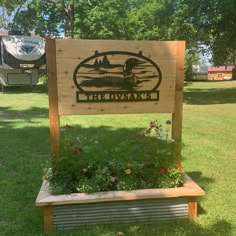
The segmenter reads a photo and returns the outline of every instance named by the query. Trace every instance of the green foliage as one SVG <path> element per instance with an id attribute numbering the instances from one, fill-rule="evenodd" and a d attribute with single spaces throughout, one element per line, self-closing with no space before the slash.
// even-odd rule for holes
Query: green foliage
<path id="1" fill-rule="evenodd" d="M 211 20 L 211 22 L 214 22 L 214 26 L 212 23 L 212 41 L 210 44 L 211 49 L 213 53 L 213 60 L 214 64 L 219 65 L 236 65 L 236 16 L 235 12 L 236 6 L 236 1 L 232 0 L 226 0 L 222 1 L 218 0 L 215 4 L 216 4 L 216 15 L 218 16 Z"/>
<path id="2" fill-rule="evenodd" d="M 89 39 L 123 39 L 146 40 L 185 40 L 187 43 L 186 77 L 188 80 L 191 75 L 191 69 L 194 58 L 195 64 L 199 63 L 198 53 L 206 54 L 210 52 L 213 56 L 213 62 L 217 65 L 235 65 L 236 57 L 236 16 L 235 12 L 236 4 L 235 0 L 211 0 L 207 1 L 183 0 L 172 1 L 168 0 L 148 0 L 144 1 L 136 0 L 107 0 L 103 1 L 95 0 L 61 0 L 55 1 L 51 0 L 9 1 L 3 0 L 3 6 L 5 10 L 13 16 L 13 20 L 8 25 L 8 29 L 20 29 L 25 35 L 32 31 L 42 36 L 49 35 L 60 36 L 64 33 L 65 37 Z"/>
<path id="3" fill-rule="evenodd" d="M 169 132 L 170 120 L 165 129 L 155 121 L 150 123 L 149 127 L 140 135 L 131 140 L 125 140 L 109 151 L 103 151 L 103 157 L 97 158 L 93 154 L 100 152 L 99 149 L 105 150 L 105 147 L 101 147 L 97 140 L 89 140 L 84 137 L 73 138 L 70 133 L 72 126 L 67 125 L 65 129 L 63 129 L 60 152 L 56 155 L 53 169 L 45 170 L 45 174 L 44 178 L 50 183 L 51 190 L 54 194 L 80 192 L 84 192 L 89 193 L 94 192 L 116 190 L 128 190 L 154 188 L 160 188 L 177 187 L 183 185 L 182 169 L 174 164 L 173 155 L 173 149 L 174 143 L 169 137 Z"/>
<path id="4" fill-rule="evenodd" d="M 127 19 L 127 15 L 131 8 L 130 2 L 126 0 L 108 0 L 104 1 L 91 1 L 92 4 L 88 6 L 84 5 L 84 9 L 80 9 L 79 13 L 75 13 L 75 17 L 80 20 L 76 20 L 75 24 L 75 28 L 77 29 L 78 34 L 80 38 L 99 39 L 126 39 L 130 36 L 128 35 L 129 27 Z"/>
<path id="5" fill-rule="evenodd" d="M 45 75 L 44 75 L 40 77 L 39 80 L 38 84 L 47 85 L 48 85 L 48 77 Z"/>
<path id="6" fill-rule="evenodd" d="M 212 54 L 213 58 L 213 63 L 216 65 L 235 65 L 236 57 L 236 16 L 235 12 L 236 6 L 236 0 L 211 0 L 198 2 L 193 0 L 184 0 L 185 4 L 189 5 L 190 13 L 189 11 L 188 21 L 193 22 L 196 30 L 197 34 L 190 36 L 195 38 L 199 43 L 207 46 L 208 50 L 205 48 L 200 48 L 203 53 L 209 50 Z"/>

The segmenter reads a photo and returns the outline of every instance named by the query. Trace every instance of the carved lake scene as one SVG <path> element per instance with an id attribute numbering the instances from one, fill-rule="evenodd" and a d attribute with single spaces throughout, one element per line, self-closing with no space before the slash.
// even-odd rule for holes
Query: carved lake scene
<path id="1" fill-rule="evenodd" d="M 74 72 L 74 82 L 79 91 L 77 95 L 77 101 L 108 101 L 112 100 L 119 101 L 154 100 L 158 100 L 158 94 L 156 90 L 160 84 L 161 80 L 161 72 L 158 66 L 150 59 L 142 55 L 141 50 L 138 54 L 129 52 L 119 51 L 112 51 L 99 53 L 96 51 L 94 55 L 84 60 L 77 66 Z M 86 98 L 82 98 L 84 94 Z"/>

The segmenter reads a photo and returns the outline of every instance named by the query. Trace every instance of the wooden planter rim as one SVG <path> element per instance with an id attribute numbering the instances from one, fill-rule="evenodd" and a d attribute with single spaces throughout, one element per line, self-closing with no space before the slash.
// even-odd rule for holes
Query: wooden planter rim
<path id="1" fill-rule="evenodd" d="M 48 182 L 44 181 L 41 188 L 36 201 L 36 206 L 62 205 L 70 204 L 91 203 L 99 202 L 118 201 L 135 200 L 142 199 L 165 198 L 188 197 L 193 197 L 204 196 L 205 192 L 186 174 L 182 174 L 184 175 L 185 182 L 183 187 L 162 189 L 144 189 L 128 191 L 111 191 L 94 193 L 90 194 L 82 193 L 77 193 L 65 195 L 51 195 L 48 190 Z"/>

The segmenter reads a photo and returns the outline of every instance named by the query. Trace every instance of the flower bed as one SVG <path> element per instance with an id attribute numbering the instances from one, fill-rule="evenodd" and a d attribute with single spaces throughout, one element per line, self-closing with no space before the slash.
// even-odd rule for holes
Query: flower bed
<path id="1" fill-rule="evenodd" d="M 174 219 L 182 219 L 190 217 L 196 217 L 197 211 L 197 204 L 196 197 L 204 195 L 204 191 L 193 181 L 187 175 L 182 173 L 182 169 L 173 158 L 173 151 L 175 142 L 169 138 L 169 129 L 171 122 L 167 121 L 164 127 L 153 120 L 144 132 L 122 142 L 109 150 L 104 148 L 98 140 L 85 137 L 81 135 L 75 138 L 71 133 L 74 127 L 67 125 L 61 130 L 62 135 L 60 152 L 55 156 L 53 168 L 45 168 L 43 180 L 44 181 L 35 204 L 44 207 L 44 222 L 45 230 L 51 229 L 55 227 L 59 229 L 70 229 L 85 224 L 144 222 L 153 222 Z"/>
<path id="2" fill-rule="evenodd" d="M 53 169 L 45 169 L 45 173 L 43 179 L 46 179 L 50 184 L 50 189 L 53 194 L 67 194 L 79 192 L 90 193 L 102 191 L 127 190 L 159 188 L 164 188 L 179 187 L 183 185 L 182 169 L 176 163 L 173 157 L 174 140 L 170 139 L 169 131 L 170 121 L 167 121 L 164 128 L 155 121 L 149 123 L 149 127 L 140 134 L 134 135 L 129 139 L 123 141 L 112 148 L 108 147 L 100 141 L 82 136 L 82 135 L 74 137 L 71 133 L 73 127 L 68 125 L 62 129 L 61 150 L 55 157 Z"/>
<path id="3" fill-rule="evenodd" d="M 40 206 L 44 208 L 44 226 L 45 230 L 53 229 L 54 227 L 58 229 L 71 229 L 80 225 L 100 223 L 108 223 L 153 222 L 176 219 L 195 218 L 197 215 L 197 197 L 205 194 L 203 190 L 187 175 L 183 173 L 184 181 L 184 186 L 176 188 L 149 189 L 126 191 L 113 191 L 101 192 L 90 194 L 82 193 L 78 193 L 63 195 L 51 195 L 49 189 L 49 185 L 47 181 L 44 181 L 41 188 L 36 201 L 36 206 Z"/>

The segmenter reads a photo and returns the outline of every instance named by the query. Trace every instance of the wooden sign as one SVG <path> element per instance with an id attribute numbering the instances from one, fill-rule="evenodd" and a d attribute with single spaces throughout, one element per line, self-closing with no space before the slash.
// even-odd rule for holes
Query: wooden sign
<path id="1" fill-rule="evenodd" d="M 60 131 L 60 115 L 99 114 L 121 114 L 154 113 L 172 113 L 172 136 L 176 141 L 176 146 L 178 150 L 175 151 L 176 159 L 180 159 L 180 153 L 182 129 L 182 111 L 183 89 L 184 65 L 185 45 L 185 41 L 145 41 L 91 40 L 77 40 L 69 39 L 63 40 L 47 39 L 46 43 L 47 53 L 47 58 L 50 116 L 51 144 L 51 149 L 54 154 L 59 150 Z"/>
<path id="2" fill-rule="evenodd" d="M 76 68 L 73 76 L 74 82 L 78 90 L 77 93 L 77 102 L 82 102 L 91 103 L 98 102 L 102 103 L 109 102 L 126 102 L 159 101 L 159 91 L 157 90 L 161 82 L 162 75 L 159 66 L 149 58 L 144 56 L 140 50 L 138 54 L 124 51 L 111 51 L 101 52 L 95 51 L 94 55 L 83 60 Z M 119 56 L 119 64 L 116 60 Z"/>
<path id="3" fill-rule="evenodd" d="M 68 40 L 54 40 L 55 46 L 55 57 L 51 61 L 55 66 L 54 81 L 56 75 L 58 95 L 58 105 L 59 115 L 90 114 L 111 114 L 154 113 L 158 112 L 167 113 L 174 113 L 176 78 L 179 71 L 183 71 L 183 67 L 176 66 L 179 59 L 178 48 L 181 42 L 176 41 L 170 42 L 144 41 L 128 41 L 106 40 Z M 48 53 L 50 52 L 50 48 L 48 48 Z M 54 67 L 50 64 L 50 68 Z"/>

